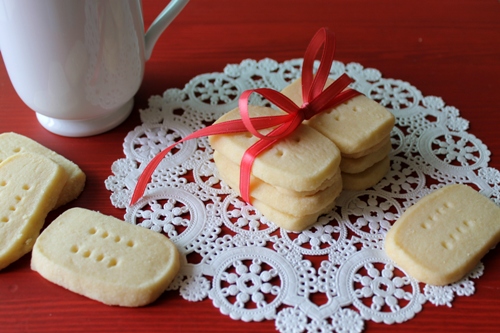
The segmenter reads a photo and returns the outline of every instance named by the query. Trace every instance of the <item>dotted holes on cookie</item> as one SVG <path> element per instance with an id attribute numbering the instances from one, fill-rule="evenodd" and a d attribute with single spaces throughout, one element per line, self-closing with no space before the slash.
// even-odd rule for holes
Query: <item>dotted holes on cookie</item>
<path id="1" fill-rule="evenodd" d="M 22 148 L 20 147 L 16 147 L 11 150 L 15 153 L 17 153 L 21 152 Z"/>
<path id="2" fill-rule="evenodd" d="M 460 233 L 467 233 L 469 228 L 473 227 L 474 223 L 473 221 L 469 220 L 463 220 L 460 226 L 456 227 L 456 230 Z"/>
<path id="3" fill-rule="evenodd" d="M 436 213 L 441 214 L 445 214 L 447 210 L 448 210 L 454 207 L 453 203 L 450 202 L 446 202 L 442 204 L 442 206 L 436 209 Z"/>
<path id="4" fill-rule="evenodd" d="M 101 238 L 106 239 L 108 238 L 116 243 L 120 243 L 123 239 L 122 237 L 118 235 L 112 236 L 106 231 L 104 231 L 100 234 Z M 124 244 L 128 247 L 133 247 L 135 246 L 135 242 L 133 240 L 129 240 Z M 92 235 L 96 235 L 98 230 L 95 228 L 93 227 L 89 229 L 89 234 Z"/>
<path id="5" fill-rule="evenodd" d="M 117 235 L 114 236 L 110 235 L 108 231 L 102 231 L 104 232 L 100 233 L 100 237 L 104 239 L 108 239 L 108 238 L 116 243 L 120 243 L 123 239 L 121 236 Z M 96 235 L 98 234 L 98 230 L 94 227 L 93 227 L 88 230 L 90 235 Z M 124 244 L 128 247 L 132 247 L 131 248 L 135 246 L 135 244 L 133 240 L 129 240 Z"/>
<path id="6" fill-rule="evenodd" d="M 431 224 L 428 222 L 423 222 L 421 225 L 422 228 L 425 229 L 429 229 L 431 228 Z"/>
<path id="7" fill-rule="evenodd" d="M 9 216 L 3 216 L 0 218 L 0 222 L 4 223 L 8 223 L 10 220 Z M 15 207 L 17 206 L 11 205 L 8 208 L 8 210 L 11 212 L 15 212 L 17 208 Z"/>
<path id="8" fill-rule="evenodd" d="M 117 259 L 113 258 L 111 258 L 108 263 L 107 267 L 110 268 L 117 266 L 118 262 Z"/>
<path id="9" fill-rule="evenodd" d="M 451 241 L 443 241 L 441 244 L 444 248 L 450 250 L 452 249 L 454 245 L 452 245 L 460 239 L 460 234 L 466 234 L 473 225 L 475 221 L 465 220 L 463 221 L 462 221 L 461 225 L 458 226 L 454 229 L 459 233 L 450 233 L 449 235 L 449 239 L 450 237 Z"/>
<path id="10" fill-rule="evenodd" d="M 448 209 L 449 208 L 454 208 L 454 204 L 451 202 L 445 202 L 443 205 L 444 207 Z"/>
<path id="11" fill-rule="evenodd" d="M 110 268 L 114 267 L 118 265 L 118 260 L 115 258 L 110 258 L 107 263 L 107 267 Z M 103 253 L 99 254 L 94 258 L 96 262 L 102 262 L 106 259 Z M 77 254 L 80 250 L 80 248 L 76 245 L 72 245 L 70 248 L 70 252 L 74 254 Z M 82 256 L 85 258 L 90 258 L 92 254 L 92 251 L 88 250 L 84 250 L 86 251 L 83 251 Z"/>
<path id="12" fill-rule="evenodd" d="M 471 220 L 464 220 L 462 223 L 464 226 L 470 228 L 474 226 L 475 222 Z"/>
<path id="13" fill-rule="evenodd" d="M 449 242 L 445 241 L 444 240 L 441 244 L 443 248 L 447 249 L 448 250 L 452 250 L 453 248 L 453 244 Z"/>
<path id="14" fill-rule="evenodd" d="M 7 185 L 7 181 L 5 180 L 1 180 L 0 182 L 0 186 L 3 187 Z"/>

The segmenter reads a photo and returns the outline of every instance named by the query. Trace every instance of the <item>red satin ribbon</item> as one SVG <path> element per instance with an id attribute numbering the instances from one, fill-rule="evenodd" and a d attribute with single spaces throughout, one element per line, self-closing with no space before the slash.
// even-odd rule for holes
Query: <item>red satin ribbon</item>
<path id="1" fill-rule="evenodd" d="M 131 199 L 131 205 L 135 204 L 142 196 L 153 173 L 163 158 L 179 143 L 196 138 L 212 135 L 249 132 L 260 139 L 244 153 L 240 166 L 240 191 L 241 197 L 250 204 L 250 179 L 253 162 L 257 156 L 280 140 L 292 133 L 302 122 L 324 111 L 332 108 L 360 94 L 355 90 L 346 88 L 353 81 L 345 73 L 323 91 L 334 58 L 335 44 L 334 36 L 327 28 L 322 28 L 315 34 L 306 50 L 302 67 L 302 95 L 304 103 L 301 107 L 279 92 L 268 88 L 262 88 L 244 91 L 239 100 L 240 119 L 233 120 L 215 124 L 199 130 L 189 135 L 157 154 L 148 164 L 139 178 Z M 253 92 L 259 94 L 288 114 L 276 116 L 269 116 L 250 118 L 248 110 L 248 99 Z M 315 76 L 313 70 L 314 61 L 322 46 L 323 47 L 320 65 Z M 259 130 L 276 127 L 266 135 L 261 134 Z"/>

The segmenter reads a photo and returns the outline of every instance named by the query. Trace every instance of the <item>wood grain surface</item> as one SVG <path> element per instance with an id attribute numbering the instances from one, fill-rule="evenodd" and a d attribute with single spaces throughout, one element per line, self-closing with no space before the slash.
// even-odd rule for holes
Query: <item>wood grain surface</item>
<path id="1" fill-rule="evenodd" d="M 492 152 L 490 166 L 500 169 L 500 4 L 499 0 L 308 0 L 192 0 L 160 39 L 147 66 L 143 83 L 136 96 L 133 114 L 119 127 L 107 133 L 87 138 L 66 138 L 49 133 L 39 125 L 33 112 L 19 99 L 10 82 L 4 64 L 0 61 L 0 132 L 14 131 L 27 136 L 56 151 L 80 165 L 88 179 L 85 190 L 79 199 L 49 214 L 47 224 L 67 208 L 79 206 L 122 218 L 125 211 L 113 207 L 110 202 L 110 192 L 105 189 L 104 181 L 111 173 L 110 166 L 116 159 L 123 158 L 122 143 L 127 133 L 140 124 L 138 109 L 146 108 L 150 96 L 160 94 L 170 88 L 181 88 L 192 78 L 200 74 L 222 71 L 226 64 L 238 63 L 247 58 L 259 60 L 267 57 L 280 61 L 301 57 L 312 35 L 322 26 L 327 26 L 337 34 L 336 59 L 345 63 L 354 62 L 380 70 L 384 77 L 405 80 L 420 90 L 424 96 L 440 96 L 447 105 L 459 108 L 462 117 L 470 121 L 469 132 L 479 138 Z M 275 332 L 274 321 L 244 323 L 221 314 L 209 299 L 199 302 L 189 302 L 181 298 L 177 292 L 166 292 L 159 300 L 147 307 L 130 309 L 107 306 L 57 287 L 30 270 L 30 254 L 0 272 L 0 332 Z M 485 273 L 476 283 L 476 293 L 471 297 L 456 297 L 452 307 L 425 304 L 424 309 L 411 320 L 402 324 L 388 325 L 366 321 L 365 332 L 499 332 L 500 323 L 500 253 L 497 247 L 484 258 Z M 145 25 L 149 25 L 168 1 L 143 1 Z"/>

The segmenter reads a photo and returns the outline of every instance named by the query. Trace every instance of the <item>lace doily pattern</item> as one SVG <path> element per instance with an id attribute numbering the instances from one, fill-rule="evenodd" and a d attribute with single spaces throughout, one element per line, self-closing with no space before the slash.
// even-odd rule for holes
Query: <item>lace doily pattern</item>
<path id="1" fill-rule="evenodd" d="M 160 151 L 182 137 L 210 124 L 223 114 L 237 106 L 239 96 L 244 90 L 266 86 L 279 91 L 300 75 L 302 58 L 281 63 L 268 59 L 259 61 L 249 60 L 227 66 L 222 73 L 203 74 L 194 78 L 182 89 L 169 89 L 161 96 L 151 96 L 148 109 L 140 110 L 142 124 L 129 133 L 123 143 L 125 157 L 112 164 L 112 173 L 105 182 L 114 206 L 125 209 L 125 221 L 163 233 L 177 244 L 183 256 L 181 272 L 169 288 L 178 290 L 185 300 L 199 301 L 209 298 L 222 313 L 236 320 L 249 321 L 274 320 L 278 332 L 361 332 L 366 320 L 391 324 L 407 321 L 420 311 L 425 302 L 450 306 L 455 296 L 468 296 L 474 293 L 474 279 L 480 277 L 484 269 L 482 264 L 461 281 L 451 285 L 440 287 L 425 285 L 414 280 L 387 257 L 383 250 L 384 236 L 401 214 L 419 199 L 439 187 L 457 182 L 469 184 L 494 201 L 500 203 L 500 172 L 488 166 L 490 151 L 480 140 L 467 132 L 468 122 L 460 116 L 456 108 L 445 105 L 441 98 L 432 96 L 424 97 L 418 89 L 403 81 L 383 78 L 378 70 L 351 63 L 333 62 L 330 75 L 333 79 L 345 72 L 356 81 L 351 86 L 383 105 L 396 116 L 396 125 L 392 133 L 391 171 L 377 185 L 364 191 L 343 191 L 335 209 L 319 218 L 318 222 L 302 233 L 290 232 L 277 227 L 252 206 L 241 200 L 219 177 L 212 159 L 212 150 L 206 137 L 185 142 L 169 153 L 154 173 L 143 198 L 130 208 L 128 203 L 138 178 L 147 163 Z M 269 102 L 254 94 L 250 103 L 269 106 Z"/>

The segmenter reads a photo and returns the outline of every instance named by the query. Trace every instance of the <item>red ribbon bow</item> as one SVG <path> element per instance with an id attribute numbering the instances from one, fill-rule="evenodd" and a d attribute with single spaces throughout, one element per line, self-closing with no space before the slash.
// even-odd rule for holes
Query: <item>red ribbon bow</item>
<path id="1" fill-rule="evenodd" d="M 342 75 L 323 91 L 334 58 L 335 44 L 334 35 L 327 28 L 322 28 L 314 35 L 305 53 L 302 68 L 302 95 L 304 104 L 300 107 L 288 98 L 279 92 L 268 88 L 261 88 L 244 91 L 239 100 L 240 119 L 233 120 L 215 124 L 199 130 L 189 135 L 162 151 L 150 161 L 139 178 L 131 200 L 131 205 L 135 204 L 142 196 L 153 172 L 164 157 L 178 144 L 192 139 L 211 135 L 249 132 L 261 139 L 245 151 L 240 166 L 240 191 L 241 197 L 250 204 L 250 179 L 253 162 L 257 156 L 280 140 L 292 133 L 301 123 L 324 111 L 332 108 L 360 94 L 355 90 L 346 88 L 353 81 L 346 74 Z M 250 96 L 254 92 L 259 94 L 288 114 L 276 116 L 269 116 L 250 118 L 248 111 L 248 100 Z M 313 74 L 314 61 L 322 46 L 323 47 L 320 65 L 316 74 Z M 276 127 L 266 135 L 261 134 L 259 130 Z"/>

